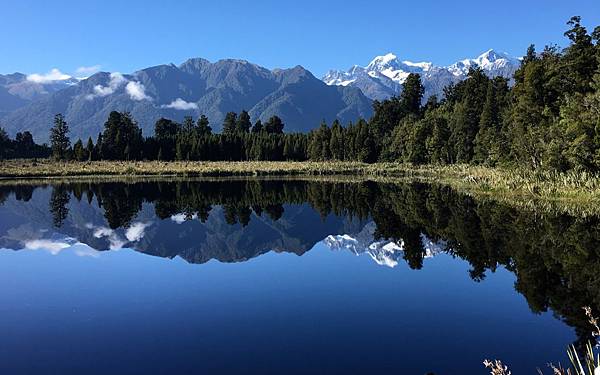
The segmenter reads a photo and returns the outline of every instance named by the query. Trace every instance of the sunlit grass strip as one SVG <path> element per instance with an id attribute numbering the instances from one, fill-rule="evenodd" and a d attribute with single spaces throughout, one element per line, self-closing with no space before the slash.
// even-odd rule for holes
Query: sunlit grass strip
<path id="1" fill-rule="evenodd" d="M 385 163 L 369 164 L 354 162 L 273 162 L 263 161 L 241 162 L 171 162 L 149 161 L 144 162 L 104 161 L 82 162 L 55 162 L 48 160 L 13 160 L 0 162 L 0 178 L 8 179 L 23 178 L 36 178 L 111 177 L 170 176 L 195 177 L 229 177 L 233 176 L 248 177 L 262 176 L 283 177 L 303 176 L 307 177 L 322 176 L 349 176 L 366 179 L 393 181 L 418 181 L 448 185 L 461 192 L 480 197 L 487 197 L 525 208 L 564 212 L 580 216 L 600 213 L 600 176 L 588 173 L 569 172 L 565 173 L 511 169 L 491 168 L 463 165 L 437 166 L 431 165 L 419 166 L 397 163 Z"/>

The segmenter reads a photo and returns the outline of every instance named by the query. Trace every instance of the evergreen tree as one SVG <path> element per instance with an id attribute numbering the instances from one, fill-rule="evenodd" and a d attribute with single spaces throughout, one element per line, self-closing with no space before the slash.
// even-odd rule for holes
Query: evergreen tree
<path id="1" fill-rule="evenodd" d="M 68 151 L 70 147 L 70 140 L 68 136 L 69 128 L 62 114 L 57 114 L 54 119 L 54 124 L 50 131 L 50 138 L 53 158 L 57 160 L 63 160 L 67 158 Z"/>
<path id="2" fill-rule="evenodd" d="M 242 110 L 240 114 L 237 119 L 236 128 L 238 132 L 242 133 L 246 133 L 250 132 L 250 129 L 252 126 L 249 114 L 246 110 Z"/>
<path id="3" fill-rule="evenodd" d="M 16 134 L 14 145 L 14 156 L 22 158 L 35 157 L 36 155 L 36 145 L 33 139 L 32 134 L 28 131 L 20 132 Z"/>
<path id="4" fill-rule="evenodd" d="M 428 157 L 430 162 L 436 164 L 447 164 L 452 162 L 449 146 L 450 131 L 447 122 L 447 120 L 442 111 L 432 111 L 427 113 L 425 120 L 430 124 L 431 130 L 431 134 L 426 141 L 426 146 Z"/>
<path id="5" fill-rule="evenodd" d="M 331 131 L 331 135 L 329 147 L 331 154 L 332 159 L 339 160 L 344 160 L 345 142 L 343 129 L 339 121 L 335 119 L 332 125 Z"/>
<path id="6" fill-rule="evenodd" d="M 318 129 L 312 131 L 309 137 L 310 138 L 308 151 L 310 160 L 328 160 L 330 157 L 329 142 L 330 144 L 330 130 L 327 125 L 323 120 L 320 126 Z"/>
<path id="7" fill-rule="evenodd" d="M 199 119 L 197 120 L 197 124 L 196 128 L 199 135 L 202 136 L 207 136 L 211 134 L 212 134 L 212 128 L 210 127 L 208 118 L 204 115 L 201 115 Z"/>
<path id="8" fill-rule="evenodd" d="M 6 159 L 10 157 L 10 149 L 11 141 L 8 135 L 8 134 L 4 128 L 0 127 L 0 160 L 2 160 Z"/>
<path id="9" fill-rule="evenodd" d="M 489 79 L 480 68 L 475 69 L 470 69 L 466 80 L 460 83 L 456 87 L 457 97 L 459 101 L 455 104 L 451 116 L 451 125 L 452 131 L 450 143 L 454 145 L 453 153 L 457 163 L 468 163 L 472 161 L 474 150 L 474 141 L 479 128 L 480 117 L 488 86 L 491 83 Z"/>
<path id="10" fill-rule="evenodd" d="M 375 134 L 372 132 L 368 123 L 361 118 L 357 123 L 355 146 L 356 148 L 356 158 L 355 160 L 363 162 L 371 163 L 376 161 L 377 159 L 375 138 Z"/>
<path id="11" fill-rule="evenodd" d="M 142 131 L 127 111 L 122 113 L 114 111 L 109 114 L 109 118 L 105 123 L 102 138 L 102 145 L 101 150 L 103 158 L 111 160 L 126 160 L 137 159 L 141 157 L 143 142 Z"/>
<path id="12" fill-rule="evenodd" d="M 277 116 L 273 116 L 269 118 L 269 120 L 265 123 L 264 127 L 265 131 L 270 134 L 283 134 L 284 124 L 281 119 Z"/>
<path id="13" fill-rule="evenodd" d="M 598 68 L 598 61 L 596 57 L 596 48 L 592 41 L 592 36 L 588 34 L 586 28 L 581 25 L 581 17 L 575 15 L 567 23 L 571 28 L 565 32 L 565 36 L 569 39 L 571 43 L 566 49 L 562 61 L 563 73 L 567 84 L 565 88 L 563 85 L 563 90 L 572 93 L 580 93 L 585 94 L 592 91 L 591 83 Z"/>
<path id="14" fill-rule="evenodd" d="M 97 139 L 94 149 L 94 154 L 98 160 L 102 160 L 104 158 L 103 153 L 103 138 L 102 133 L 99 133 Z"/>
<path id="15" fill-rule="evenodd" d="M 94 146 L 93 141 L 91 137 L 89 137 L 87 143 L 86 148 L 86 152 L 89 161 L 93 160 L 94 156 Z"/>
<path id="16" fill-rule="evenodd" d="M 78 139 L 73 146 L 73 155 L 76 161 L 83 161 L 87 159 L 87 155 L 86 155 L 82 140 Z"/>
<path id="17" fill-rule="evenodd" d="M 261 120 L 259 120 L 261 119 L 257 120 L 252 128 L 252 133 L 261 133 L 264 129 Z"/>
<path id="18" fill-rule="evenodd" d="M 429 123 L 424 120 L 419 120 L 410 128 L 409 139 L 407 150 L 407 156 L 406 160 L 411 163 L 419 164 L 423 164 L 429 161 L 426 148 L 426 141 L 430 136 L 432 130 Z"/>
<path id="19" fill-rule="evenodd" d="M 181 126 L 177 123 L 169 119 L 161 118 L 155 123 L 154 132 L 154 139 L 156 140 L 157 146 L 161 155 L 160 160 L 173 160 L 175 157 L 175 152 L 177 137 Z"/>
<path id="20" fill-rule="evenodd" d="M 409 114 L 417 116 L 420 114 L 421 108 L 421 102 L 423 98 L 424 92 L 424 88 L 421 81 L 420 75 L 415 73 L 410 73 L 403 84 L 403 87 L 400 98 L 403 109 L 404 115 L 408 115 Z"/>
<path id="21" fill-rule="evenodd" d="M 474 162 L 483 164 L 491 161 L 490 153 L 494 144 L 499 141 L 497 134 L 499 130 L 499 111 L 494 84 L 489 84 L 486 96 L 486 99 L 480 119 L 479 130 L 475 138 L 474 145 Z"/>
<path id="22" fill-rule="evenodd" d="M 237 114 L 234 112 L 228 112 L 225 117 L 222 128 L 222 133 L 225 134 L 234 134 L 236 131 L 237 118 Z"/>

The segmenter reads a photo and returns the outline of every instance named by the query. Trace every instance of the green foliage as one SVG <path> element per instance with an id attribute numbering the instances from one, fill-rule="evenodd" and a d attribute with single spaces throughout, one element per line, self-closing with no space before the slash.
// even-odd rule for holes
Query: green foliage
<path id="1" fill-rule="evenodd" d="M 264 128 L 260 119 L 256 121 L 256 122 L 253 126 L 251 130 L 252 133 L 259 133 L 263 131 L 264 129 Z"/>
<path id="2" fill-rule="evenodd" d="M 0 127 L 0 160 L 7 159 L 10 155 L 10 147 L 11 141 L 8 135 L 8 134 L 4 128 Z"/>
<path id="3" fill-rule="evenodd" d="M 62 114 L 57 114 L 54 119 L 54 126 L 50 130 L 50 138 L 53 158 L 57 160 L 63 160 L 67 158 L 70 145 L 70 141 L 68 136 L 69 128 Z"/>
<path id="4" fill-rule="evenodd" d="M 331 135 L 331 131 L 327 124 L 323 121 L 318 129 L 311 132 L 309 144 L 308 155 L 311 160 L 328 160 L 331 156 L 330 147 Z"/>
<path id="5" fill-rule="evenodd" d="M 565 33 L 571 44 L 561 52 L 556 46 L 546 46 L 541 53 L 536 53 L 534 46 L 530 46 L 511 82 L 513 87 L 502 77 L 490 78 L 480 69 L 471 69 L 465 80 L 444 89 L 445 97 L 441 102 L 431 97 L 422 107 L 418 76 L 409 76 L 404 84 L 404 91 L 400 97 L 374 103 L 374 114 L 369 124 L 376 133 L 378 159 L 382 161 L 398 161 L 416 163 L 451 163 L 482 164 L 491 166 L 511 164 L 536 169 L 565 171 L 570 170 L 600 172 L 600 26 L 590 35 L 582 25 L 580 17 L 573 17 L 568 23 L 570 29 Z"/>
<path id="6" fill-rule="evenodd" d="M 452 162 L 449 143 L 450 132 L 447 119 L 443 111 L 439 110 L 427 111 L 424 120 L 427 126 L 431 128 L 431 135 L 426 139 L 425 144 L 429 161 L 430 163 L 437 164 L 447 164 Z"/>
<path id="7" fill-rule="evenodd" d="M 223 134 L 233 134 L 236 132 L 237 118 L 237 114 L 234 112 L 228 112 L 225 117 L 222 127 L 222 130 Z"/>
<path id="8" fill-rule="evenodd" d="M 410 73 L 403 84 L 403 89 L 400 98 L 403 111 L 407 115 L 419 115 L 421 108 L 421 102 L 423 98 L 424 92 L 424 88 L 421 82 L 420 74 Z"/>
<path id="9" fill-rule="evenodd" d="M 82 140 L 80 138 L 73 146 L 73 156 L 75 160 L 79 161 L 83 161 L 88 159 L 88 156 L 85 149 L 84 149 Z"/>
<path id="10" fill-rule="evenodd" d="M 109 114 L 109 118 L 104 125 L 104 130 L 100 144 L 102 158 L 109 160 L 132 160 L 141 159 L 144 140 L 142 136 L 142 131 L 128 112 L 118 112 L 114 111 Z"/>
<path id="11" fill-rule="evenodd" d="M 86 148 L 85 150 L 89 161 L 93 160 L 95 156 L 94 155 L 94 146 L 93 141 L 91 137 L 89 137 L 87 143 Z"/>
<path id="12" fill-rule="evenodd" d="M 236 130 L 241 133 L 248 133 L 250 130 L 252 126 L 251 122 L 250 117 L 247 111 L 243 110 L 237 119 L 236 126 Z"/>
<path id="13" fill-rule="evenodd" d="M 176 160 L 335 160 L 371 162 L 382 161 L 396 161 L 417 164 L 473 164 L 491 166 L 504 165 L 525 167 L 534 170 L 555 170 L 600 173 L 600 26 L 590 34 L 582 25 L 580 16 L 569 19 L 566 35 L 570 43 L 563 51 L 555 46 L 548 46 L 538 53 L 533 45 L 528 48 L 521 65 L 510 81 L 501 77 L 490 78 L 480 68 L 470 69 L 466 79 L 445 88 L 442 101 L 430 96 L 424 104 L 424 89 L 419 74 L 409 74 L 404 82 L 400 96 L 373 103 L 374 114 L 368 122 L 360 118 L 355 124 L 342 124 L 335 119 L 330 127 L 325 122 L 308 134 L 283 134 L 284 122 L 276 115 L 263 124 L 259 119 L 252 127 L 249 113 L 243 109 L 239 115 L 233 111 L 226 114 L 221 134 L 213 134 L 207 118 L 202 115 L 196 122 L 189 116 L 181 124 L 163 117 L 156 122 L 154 136 L 144 139 L 138 126 L 128 113 L 112 112 L 94 146 L 90 139 L 85 150 L 78 142 L 71 151 L 67 125 L 62 115 L 57 115 L 51 134 L 53 156 L 58 159 L 76 158 L 117 160 L 144 159 Z M 30 157 L 43 154 L 45 147 L 35 145 L 28 131 L 18 135 L 14 142 L 0 129 L 0 158 Z"/>
<path id="14" fill-rule="evenodd" d="M 283 134 L 284 124 L 281 119 L 277 116 L 273 116 L 269 118 L 269 119 L 264 125 L 264 129 L 267 133 L 272 134 Z"/>

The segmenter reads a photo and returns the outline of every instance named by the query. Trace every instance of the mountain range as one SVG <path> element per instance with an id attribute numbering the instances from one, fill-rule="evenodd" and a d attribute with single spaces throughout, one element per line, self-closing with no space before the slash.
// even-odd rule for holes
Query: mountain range
<path id="1" fill-rule="evenodd" d="M 265 121 L 274 114 L 282 117 L 287 132 L 305 132 L 317 127 L 322 120 L 330 122 L 337 118 L 343 123 L 372 116 L 372 100 L 380 100 L 399 94 L 405 79 L 411 73 L 421 73 L 426 97 L 434 94 L 441 98 L 444 86 L 465 79 L 470 67 L 480 66 L 489 76 L 511 77 L 520 64 L 520 60 L 491 50 L 476 58 L 463 60 L 446 67 L 439 67 L 427 62 L 415 63 L 401 60 L 393 54 L 378 56 L 365 67 L 356 65 L 347 71 L 330 70 L 321 80 L 302 67 L 270 70 L 243 60 L 225 59 L 213 63 L 201 58 L 193 58 L 179 65 L 170 64 L 154 66 L 128 74 L 100 72 L 85 78 L 75 78 L 53 69 L 48 76 L 16 74 L 0 75 L 0 123 L 13 137 L 18 131 L 30 130 L 37 141 L 46 142 L 54 115 L 62 112 L 70 126 L 72 139 L 94 137 L 101 131 L 109 113 L 114 110 L 129 111 L 138 122 L 145 135 L 151 135 L 157 118 L 165 117 L 180 121 L 186 116 L 207 115 L 214 131 L 220 131 L 226 112 L 248 110 L 253 121 L 260 120 Z"/>
<path id="2" fill-rule="evenodd" d="M 269 70 L 243 60 L 222 60 L 212 63 L 204 59 L 197 58 L 189 60 L 178 66 L 172 64 L 155 66 L 129 74 L 101 72 L 76 82 L 38 83 L 21 74 L 0 77 L 0 111 L 0 122 L 12 136 L 19 131 L 30 130 L 37 140 L 47 141 L 53 117 L 57 113 L 62 113 L 70 126 L 72 138 L 95 136 L 101 131 L 109 113 L 114 110 L 129 111 L 138 122 L 145 135 L 152 135 L 154 124 L 159 117 L 166 117 L 181 121 L 186 114 L 196 117 L 203 113 L 209 118 L 213 130 L 219 131 L 226 112 L 248 110 L 253 121 L 260 120 L 265 121 L 275 114 L 283 119 L 286 131 L 308 131 L 317 126 L 323 120 L 330 122 L 337 118 L 345 123 L 360 117 L 369 117 L 372 112 L 371 102 L 358 88 L 328 86 L 301 66 L 288 69 Z M 27 89 L 34 93 L 30 96 L 25 95 Z"/>
<path id="3" fill-rule="evenodd" d="M 47 208 L 51 193 L 51 189 L 35 189 L 27 202 L 9 198 L 0 208 L 0 248 L 18 250 L 23 249 L 34 250 L 43 249 L 56 254 L 71 247 L 78 255 L 98 256 L 99 252 L 127 248 L 149 255 L 167 258 L 179 257 L 190 263 L 201 264 L 213 259 L 223 262 L 243 262 L 271 251 L 292 253 L 300 256 L 313 249 L 316 244 L 321 244 L 333 251 L 349 251 L 356 255 L 368 255 L 379 265 L 393 268 L 404 262 L 404 240 L 376 239 L 376 225 L 374 221 L 367 221 L 343 216 L 329 215 L 324 218 L 307 204 L 286 204 L 282 216 L 276 221 L 266 215 L 262 216 L 253 215 L 247 226 L 227 223 L 223 207 L 215 205 L 205 223 L 196 217 L 180 213 L 161 219 L 157 218 L 154 205 L 146 204 L 127 228 L 109 228 L 102 207 L 89 201 L 72 199 L 68 205 L 69 215 L 61 228 L 57 229 L 53 224 L 53 218 Z M 433 241 L 422 233 L 421 239 L 426 259 L 444 252 L 447 247 L 446 241 Z"/>
<path id="4" fill-rule="evenodd" d="M 331 70 L 321 79 L 330 86 L 357 87 L 369 98 L 375 100 L 382 100 L 398 94 L 402 91 L 402 85 L 410 73 L 416 73 L 420 74 L 425 90 L 425 99 L 432 95 L 436 95 L 439 98 L 443 97 L 443 89 L 450 84 L 454 84 L 466 78 L 470 68 L 480 67 L 490 77 L 502 76 L 507 78 L 511 78 L 520 65 L 520 59 L 512 57 L 505 53 L 500 53 L 493 50 L 489 50 L 476 58 L 462 60 L 448 66 L 437 66 L 430 62 L 414 62 L 401 60 L 395 55 L 391 53 L 376 57 L 365 67 L 355 65 L 346 71 Z"/>
<path id="5" fill-rule="evenodd" d="M 348 250 L 356 255 L 367 254 L 379 265 L 393 268 L 403 261 L 404 253 L 404 242 L 401 240 L 398 242 L 391 240 L 383 239 L 375 240 L 376 225 L 372 220 L 363 227 L 361 231 L 354 234 L 330 235 L 323 240 L 323 243 L 332 250 Z M 424 258 L 431 258 L 443 252 L 447 247 L 446 241 L 433 241 L 421 232 L 421 243 L 425 251 Z"/>

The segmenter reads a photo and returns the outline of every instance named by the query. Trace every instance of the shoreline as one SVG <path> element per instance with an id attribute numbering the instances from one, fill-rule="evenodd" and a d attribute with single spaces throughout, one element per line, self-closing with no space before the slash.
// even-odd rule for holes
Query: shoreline
<path id="1" fill-rule="evenodd" d="M 41 182 L 74 181 L 90 179 L 198 178 L 238 177 L 242 178 L 263 177 L 283 178 L 348 177 L 355 180 L 373 180 L 387 182 L 420 182 L 446 185 L 458 191 L 478 197 L 484 197 L 532 208 L 541 206 L 560 211 L 581 214 L 600 214 L 600 176 L 587 173 L 538 171 L 463 165 L 414 165 L 398 163 L 380 163 L 370 164 L 354 162 L 286 162 L 264 161 L 228 162 L 182 161 L 165 162 L 153 161 L 131 161 L 56 162 L 48 160 L 8 160 L 0 162 L 0 183 L 16 183 L 34 180 Z"/>

